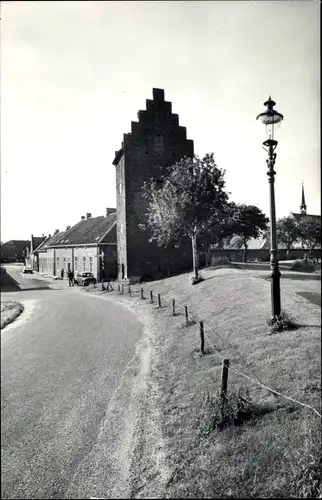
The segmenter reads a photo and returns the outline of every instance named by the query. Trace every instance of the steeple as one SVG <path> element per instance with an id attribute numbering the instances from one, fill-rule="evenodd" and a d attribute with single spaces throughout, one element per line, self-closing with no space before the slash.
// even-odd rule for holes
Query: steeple
<path id="1" fill-rule="evenodd" d="M 307 207 L 305 203 L 304 186 L 303 182 L 302 185 L 302 198 L 301 202 L 300 211 L 302 215 L 306 215 L 306 211 Z"/>

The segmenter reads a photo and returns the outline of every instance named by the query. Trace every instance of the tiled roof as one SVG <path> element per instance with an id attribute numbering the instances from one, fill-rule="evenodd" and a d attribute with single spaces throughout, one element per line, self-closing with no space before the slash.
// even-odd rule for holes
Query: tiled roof
<path id="1" fill-rule="evenodd" d="M 319 220 L 321 219 L 321 215 L 304 214 L 298 213 L 293 213 L 292 211 L 291 215 L 298 221 L 305 217 L 308 217 Z"/>
<path id="2" fill-rule="evenodd" d="M 30 240 L 11 240 L 7 242 L 3 244 L 2 243 L 2 248 L 6 246 L 10 247 L 15 247 L 17 251 L 21 251 L 28 247 L 29 249 L 30 247 Z"/>
<path id="3" fill-rule="evenodd" d="M 65 234 L 65 232 L 59 232 L 51 236 L 46 237 L 44 240 L 36 249 L 37 252 L 42 250 L 45 251 L 48 247 L 53 245 L 59 237 Z"/>
<path id="4" fill-rule="evenodd" d="M 116 211 L 106 216 L 102 216 L 94 217 L 80 221 L 74 226 L 63 233 L 59 233 L 54 236 L 54 240 L 52 239 L 44 245 L 47 247 L 71 245 L 80 245 L 99 244 L 102 240 L 106 241 L 106 235 L 111 232 L 116 223 Z M 112 243 L 116 243 L 116 237 L 114 237 Z"/>
<path id="5" fill-rule="evenodd" d="M 42 243 L 45 238 L 43 237 L 36 237 L 32 236 L 32 242 L 31 240 L 32 246 L 33 251 Z"/>

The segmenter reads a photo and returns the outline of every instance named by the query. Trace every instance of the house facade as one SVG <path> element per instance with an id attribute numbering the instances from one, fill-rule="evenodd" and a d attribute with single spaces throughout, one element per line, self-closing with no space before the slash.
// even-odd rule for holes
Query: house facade
<path id="1" fill-rule="evenodd" d="M 179 118 L 177 114 L 172 113 L 172 104 L 164 99 L 164 91 L 160 89 L 153 89 L 153 100 L 146 99 L 146 110 L 138 111 L 138 122 L 131 122 L 131 132 L 124 135 L 121 149 L 116 152 L 113 164 L 116 169 L 117 223 L 117 249 L 118 279 L 136 281 L 145 276 L 154 277 L 159 274 L 190 268 L 192 262 L 190 241 L 188 246 L 160 248 L 153 242 L 149 242 L 150 234 L 141 230 L 138 225 L 145 221 L 145 214 L 147 207 L 147 203 L 142 196 L 142 186 L 145 181 L 158 180 L 165 174 L 165 168 L 185 157 L 192 157 L 194 153 L 193 141 L 186 138 L 186 128 L 179 125 Z"/>
<path id="2" fill-rule="evenodd" d="M 71 227 L 68 226 L 64 232 L 56 230 L 54 234 L 43 241 L 36 250 L 36 264 L 38 272 L 58 277 L 60 277 L 63 270 L 65 278 L 70 269 L 76 274 L 79 272 L 92 272 L 97 280 L 111 278 L 116 278 L 117 247 L 116 242 L 116 214 L 115 209 L 107 208 L 105 216 L 92 217 L 90 213 L 82 217 L 80 221 Z"/>

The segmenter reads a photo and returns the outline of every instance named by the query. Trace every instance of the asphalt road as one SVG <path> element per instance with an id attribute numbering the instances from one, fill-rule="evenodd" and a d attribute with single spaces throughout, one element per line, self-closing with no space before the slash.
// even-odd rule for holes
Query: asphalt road
<path id="1" fill-rule="evenodd" d="M 1 400 L 1 445 L 2 455 L 1 498 L 85 498 L 98 497 L 109 498 L 126 497 L 125 484 L 128 467 L 126 453 L 129 447 L 127 431 L 133 414 L 128 407 L 132 384 L 139 369 L 139 341 L 142 337 L 143 327 L 137 316 L 123 305 L 82 293 L 76 288 L 60 290 L 40 290 L 3 293 L 2 300 L 17 300 L 25 305 L 25 311 L 16 322 L 6 327 L 1 334 L 1 377 L 2 381 Z"/>
<path id="2" fill-rule="evenodd" d="M 35 273 L 33 274 L 25 274 L 22 272 L 23 266 L 19 264 L 13 264 L 9 265 L 5 265 L 6 273 L 1 276 L 1 290 L 13 291 L 40 290 L 46 289 L 50 289 L 50 285 L 52 284 L 52 280 L 47 280 L 41 276 Z M 59 283 L 58 281 L 54 283 Z"/>

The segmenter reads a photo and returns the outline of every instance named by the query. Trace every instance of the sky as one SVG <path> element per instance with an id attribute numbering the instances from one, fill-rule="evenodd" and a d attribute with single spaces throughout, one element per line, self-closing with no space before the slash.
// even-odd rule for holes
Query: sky
<path id="1" fill-rule="evenodd" d="M 171 101 L 173 112 L 179 114 L 179 123 L 187 128 L 187 137 L 194 140 L 195 154 L 214 152 L 216 163 L 226 171 L 226 186 L 234 202 L 257 205 L 269 215 L 269 190 L 265 152 L 262 148 L 266 129 L 256 119 L 269 95 L 276 101 L 276 108 L 285 117 L 276 137 L 278 141 L 276 165 L 276 213 L 278 218 L 299 211 L 302 181 L 304 185 L 308 213 L 321 214 L 320 173 L 320 9 L 319 1 L 200 1 L 67 2 L 1 1 L 1 241 L 51 234 L 76 223 L 89 211 L 93 216 L 104 215 L 106 207 L 116 207 L 114 153 L 120 148 L 124 133 L 128 133 L 139 109 L 145 109 L 146 99 L 152 99 L 152 88 L 164 88 L 166 100 Z"/>

